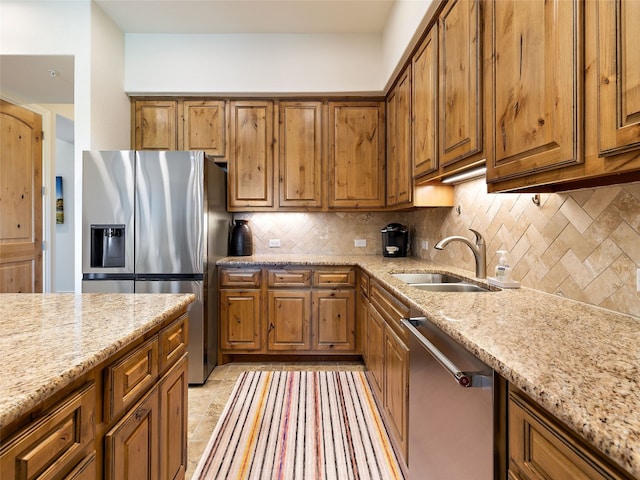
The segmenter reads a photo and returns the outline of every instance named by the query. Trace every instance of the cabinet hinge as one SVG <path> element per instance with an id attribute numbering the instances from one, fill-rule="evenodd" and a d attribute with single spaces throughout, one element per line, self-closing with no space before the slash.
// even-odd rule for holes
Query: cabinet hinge
<path id="1" fill-rule="evenodd" d="M 41 131 L 41 141 L 43 141 L 45 137 L 45 135 L 44 131 Z"/>
<path id="2" fill-rule="evenodd" d="M 47 187 L 43 186 L 41 188 L 42 195 L 44 196 L 46 193 L 46 188 Z"/>
<path id="3" fill-rule="evenodd" d="M 41 249 L 42 251 L 46 251 L 47 250 L 47 246 L 46 241 L 42 241 L 41 244 Z"/>

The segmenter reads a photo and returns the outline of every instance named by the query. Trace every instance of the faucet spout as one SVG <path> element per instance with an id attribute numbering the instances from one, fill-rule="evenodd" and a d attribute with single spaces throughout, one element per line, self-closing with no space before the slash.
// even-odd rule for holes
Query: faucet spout
<path id="1" fill-rule="evenodd" d="M 475 235 L 475 244 L 473 243 L 465 237 L 459 236 L 449 236 L 439 241 L 434 247 L 436 249 L 441 250 L 451 242 L 455 241 L 459 241 L 467 245 L 471 250 L 474 256 L 475 261 L 476 273 L 476 278 L 486 278 L 486 244 L 481 234 L 477 231 L 470 228 L 470 229 Z"/>

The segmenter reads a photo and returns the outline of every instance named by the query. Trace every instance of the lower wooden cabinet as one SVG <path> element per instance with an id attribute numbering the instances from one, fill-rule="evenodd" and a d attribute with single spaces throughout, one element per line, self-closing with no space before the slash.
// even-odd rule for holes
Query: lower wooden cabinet
<path id="1" fill-rule="evenodd" d="M 509 471 L 508 475 L 511 480 L 535 480 L 543 478 L 549 480 L 584 480 L 623 479 L 630 478 L 623 472 L 619 472 L 573 434 L 560 425 L 558 421 L 522 394 L 516 388 L 510 387 L 508 409 L 509 441 Z"/>
<path id="2" fill-rule="evenodd" d="M 366 365 L 369 372 L 370 383 L 375 393 L 379 399 L 383 399 L 384 361 L 384 320 L 380 314 L 374 307 L 370 305 L 369 310 L 367 330 L 367 348 L 368 352 Z"/>
<path id="3" fill-rule="evenodd" d="M 313 292 L 314 319 L 313 342 L 312 349 L 322 351 L 346 351 L 351 352 L 355 350 L 356 341 L 355 320 L 355 291 L 335 290 L 322 290 Z"/>
<path id="4" fill-rule="evenodd" d="M 248 351 L 261 349 L 260 323 L 261 315 L 261 290 L 220 290 L 220 347 L 224 350 L 243 350 Z"/>
<path id="5" fill-rule="evenodd" d="M 174 365 L 162 379 L 159 386 L 159 419 L 160 423 L 159 434 L 159 440 L 160 480 L 175 480 L 184 478 L 187 465 L 188 406 L 188 374 L 187 369 L 188 361 L 185 354 L 180 361 Z"/>
<path id="6" fill-rule="evenodd" d="M 384 333 L 384 361 L 383 365 L 384 371 L 384 407 L 389 421 L 389 425 L 399 445 L 402 452 L 407 452 L 408 414 L 408 385 L 409 363 L 409 349 L 402 339 L 389 326 L 385 326 Z"/>
<path id="7" fill-rule="evenodd" d="M 309 350 L 311 346 L 310 329 L 312 304 L 310 291 L 270 290 L 268 294 L 268 320 L 269 324 L 267 329 L 268 349 L 274 351 L 286 351 Z"/>

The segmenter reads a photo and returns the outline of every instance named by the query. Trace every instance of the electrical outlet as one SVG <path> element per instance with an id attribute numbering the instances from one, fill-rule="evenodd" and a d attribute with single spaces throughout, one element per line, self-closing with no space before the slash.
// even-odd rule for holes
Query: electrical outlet
<path id="1" fill-rule="evenodd" d="M 422 250 L 428 250 L 428 241 L 426 240 L 422 240 L 420 245 Z"/>
<path id="2" fill-rule="evenodd" d="M 355 239 L 354 242 L 355 247 L 366 247 L 367 244 L 366 239 Z"/>
<path id="3" fill-rule="evenodd" d="M 272 248 L 277 248 L 281 246 L 280 239 L 269 239 L 269 247 Z"/>
<path id="4" fill-rule="evenodd" d="M 637 270 L 637 283 L 636 287 L 638 292 L 640 292 L 640 268 L 638 269 Z"/>

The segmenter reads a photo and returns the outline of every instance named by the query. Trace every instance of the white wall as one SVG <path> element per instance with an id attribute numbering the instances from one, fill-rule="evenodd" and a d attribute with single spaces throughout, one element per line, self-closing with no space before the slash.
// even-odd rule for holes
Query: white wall
<path id="1" fill-rule="evenodd" d="M 380 92 L 383 84 L 381 77 L 381 39 L 379 35 L 371 34 L 206 34 L 189 35 L 169 34 L 126 34 L 125 90 L 130 94 L 194 93 L 207 94 L 267 94 L 271 93 Z"/>
<path id="2" fill-rule="evenodd" d="M 56 143 L 56 164 L 55 175 L 63 178 L 64 215 L 64 224 L 55 224 L 55 243 L 53 247 L 55 260 L 54 265 L 54 292 L 73 292 L 75 288 L 74 273 L 75 242 L 74 233 L 75 204 L 74 199 L 74 144 L 57 138 Z"/>

